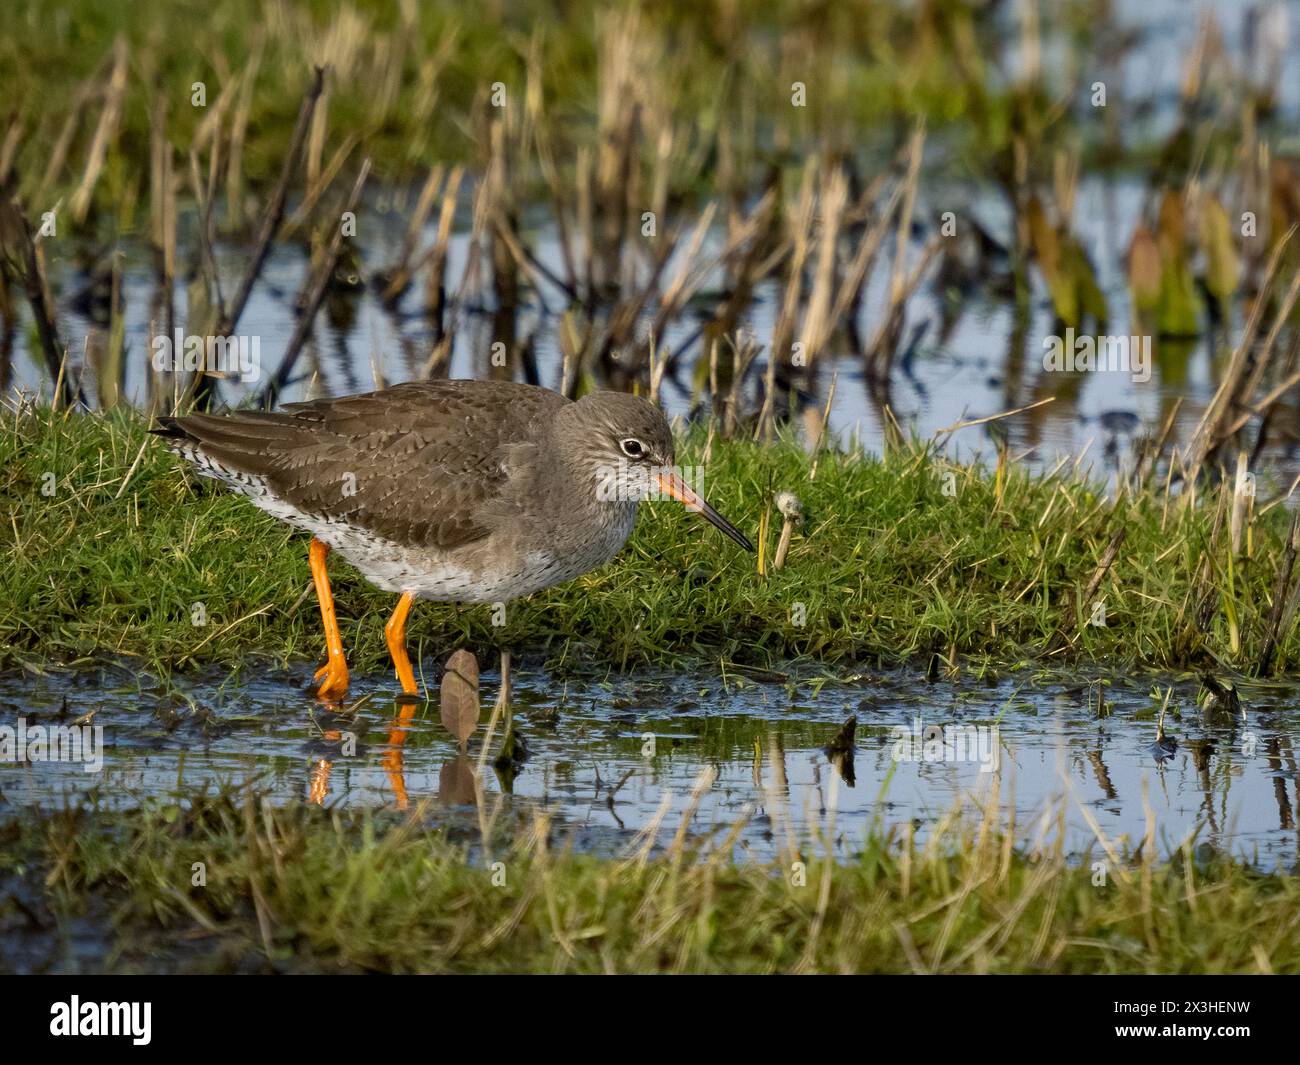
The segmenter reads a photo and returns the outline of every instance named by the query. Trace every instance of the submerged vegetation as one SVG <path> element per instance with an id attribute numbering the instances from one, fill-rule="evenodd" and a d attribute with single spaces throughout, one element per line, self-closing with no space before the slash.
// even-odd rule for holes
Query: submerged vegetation
<path id="1" fill-rule="evenodd" d="M 907 662 L 945 671 L 972 657 L 1009 665 L 1028 657 L 1269 671 L 1300 661 L 1300 639 L 1293 624 L 1300 591 L 1290 520 L 1278 498 L 1256 498 L 1229 477 L 1209 491 L 1179 495 L 1158 483 L 1107 494 L 1074 466 L 1039 476 L 1011 463 L 956 465 L 925 444 L 899 442 L 879 458 L 854 449 L 809 451 L 789 437 L 762 445 L 686 432 L 678 463 L 703 466 L 705 493 L 762 545 L 758 558 L 734 550 L 697 517 L 672 504 L 647 504 L 630 543 L 612 565 L 508 607 L 504 626 L 494 626 L 491 608 L 424 604 L 412 622 L 412 647 L 437 655 L 464 642 L 489 656 L 496 647 L 545 652 L 556 667 L 574 655 L 623 667 L 701 659 L 767 664 L 792 656 L 838 661 Z M 192 478 L 146 431 L 146 419 L 127 410 L 87 415 L 28 407 L 7 413 L 0 431 L 0 491 L 10 515 L 0 530 L 0 661 L 6 664 L 124 654 L 162 672 L 208 661 L 236 665 L 252 653 L 282 662 L 319 656 L 319 626 L 305 563 L 305 540 L 225 489 Z M 333 579 L 347 646 L 360 668 L 387 663 L 381 632 L 393 598 L 374 589 L 340 563 Z M 773 497 L 781 490 L 795 493 L 805 512 L 791 527 L 784 565 L 773 567 L 784 524 Z"/>

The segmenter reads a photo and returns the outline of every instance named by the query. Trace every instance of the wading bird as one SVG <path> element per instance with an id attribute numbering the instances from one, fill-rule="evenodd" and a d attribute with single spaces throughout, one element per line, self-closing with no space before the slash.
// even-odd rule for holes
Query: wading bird
<path id="1" fill-rule="evenodd" d="M 316 674 L 318 696 L 335 702 L 345 694 L 350 680 L 326 568 L 326 556 L 336 550 L 376 587 L 401 596 L 386 627 L 387 644 L 404 693 L 419 692 L 405 645 L 406 620 L 416 599 L 481 603 L 507 602 L 584 574 L 616 556 L 632 530 L 639 501 L 663 494 L 697 511 L 739 545 L 752 552 L 752 544 L 691 487 L 676 469 L 671 428 L 660 410 L 645 399 L 616 392 L 595 392 L 574 401 L 548 389 L 518 383 L 470 380 L 408 382 L 372 393 L 291 404 L 279 412 L 247 411 L 162 418 L 155 433 L 203 475 L 220 480 L 278 519 L 312 536 L 309 559 L 325 632 L 328 659 Z"/>

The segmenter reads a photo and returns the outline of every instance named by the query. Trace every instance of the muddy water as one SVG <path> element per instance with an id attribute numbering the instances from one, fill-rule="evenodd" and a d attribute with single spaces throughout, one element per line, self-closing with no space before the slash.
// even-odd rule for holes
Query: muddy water
<path id="1" fill-rule="evenodd" d="M 1025 842 L 1035 842 L 1044 811 L 1064 802 L 1067 847 L 1075 856 L 1102 852 L 1090 820 L 1119 852 L 1137 847 L 1146 831 L 1145 801 L 1155 817 L 1157 846 L 1166 854 L 1191 837 L 1198 852 L 1225 851 L 1267 868 L 1296 868 L 1300 777 L 1295 754 L 1300 738 L 1294 686 L 1242 686 L 1243 712 L 1206 715 L 1196 704 L 1199 681 L 1186 676 L 1097 676 L 1084 680 L 1028 671 L 931 683 L 913 673 L 835 674 L 798 669 L 784 675 L 651 673 L 553 678 L 527 665 L 517 671 L 515 721 L 529 754 L 513 771 L 484 767 L 482 809 L 510 820 L 543 808 L 575 846 L 609 853 L 637 842 L 637 832 L 662 817 L 661 842 L 672 839 L 698 783 L 702 790 L 689 832 L 720 837 L 741 820 L 736 856 L 763 859 L 778 855 L 788 832 L 805 841 L 834 814 L 834 852 L 849 861 L 873 825 L 900 828 L 911 822 L 921 838 L 960 800 L 972 811 L 993 793 Z M 101 669 L 0 677 L 0 725 L 50 726 L 84 720 L 102 728 L 102 765 L 97 772 L 72 762 L 0 763 L 0 819 L 90 798 L 113 808 L 180 796 L 206 786 L 257 783 L 277 803 L 300 800 L 358 808 L 396 809 L 428 799 L 431 824 L 477 825 L 474 777 L 490 708 L 465 756 L 440 723 L 436 701 L 399 707 L 387 677 L 354 678 L 353 701 L 337 713 L 303 695 L 306 671 L 263 673 L 245 682 L 213 673 L 160 684 L 115 666 Z M 826 752 L 850 714 L 859 722 L 849 756 Z M 1157 743 L 1156 715 L 1170 687 L 1164 744 Z M 495 677 L 484 674 L 485 703 L 495 690 Z"/>

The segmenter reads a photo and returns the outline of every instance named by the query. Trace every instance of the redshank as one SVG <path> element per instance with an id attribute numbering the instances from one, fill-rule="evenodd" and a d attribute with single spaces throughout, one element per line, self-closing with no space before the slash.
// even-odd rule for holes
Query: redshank
<path id="1" fill-rule="evenodd" d="M 743 548 L 752 551 L 751 543 L 691 487 L 675 466 L 673 437 L 662 411 L 645 399 L 622 393 L 596 392 L 574 401 L 546 388 L 500 381 L 439 380 L 407 383 L 371 393 L 291 404 L 276 412 L 248 411 L 161 419 L 160 436 L 202 474 L 222 481 L 277 518 L 311 535 L 309 558 L 326 637 L 327 661 L 317 673 L 319 697 L 338 701 L 350 680 L 326 568 L 326 556 L 335 549 L 373 584 L 400 597 L 384 632 L 403 692 L 419 692 L 404 642 L 408 617 L 416 599 L 473 603 L 507 602 L 576 577 L 611 560 L 632 531 L 639 501 L 663 494 L 698 512 Z"/>

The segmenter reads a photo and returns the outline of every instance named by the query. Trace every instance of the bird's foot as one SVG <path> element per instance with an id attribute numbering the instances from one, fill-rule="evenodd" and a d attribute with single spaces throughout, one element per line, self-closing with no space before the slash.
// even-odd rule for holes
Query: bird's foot
<path id="1" fill-rule="evenodd" d="M 314 679 L 316 685 L 314 691 L 317 698 L 333 702 L 341 700 L 349 688 L 349 673 L 345 662 L 341 659 L 332 659 L 317 670 Z"/>

